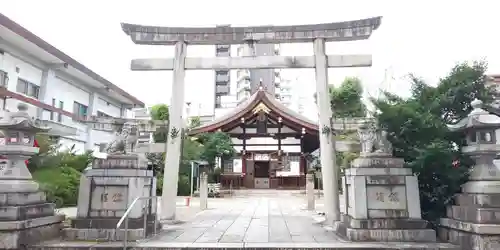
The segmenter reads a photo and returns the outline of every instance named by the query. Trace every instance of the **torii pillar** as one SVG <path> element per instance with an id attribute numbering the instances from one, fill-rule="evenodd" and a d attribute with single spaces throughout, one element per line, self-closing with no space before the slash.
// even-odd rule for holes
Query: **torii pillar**
<path id="1" fill-rule="evenodd" d="M 167 139 L 167 148 L 165 160 L 164 177 L 162 192 L 160 220 L 175 220 L 178 177 L 179 168 L 182 148 L 182 143 L 181 132 L 184 127 L 184 121 L 182 115 L 183 113 L 185 86 L 184 82 L 185 78 L 185 61 L 187 50 L 187 43 L 180 41 L 175 44 L 175 56 L 173 74 L 172 95 L 169 110 L 169 125 Z"/>

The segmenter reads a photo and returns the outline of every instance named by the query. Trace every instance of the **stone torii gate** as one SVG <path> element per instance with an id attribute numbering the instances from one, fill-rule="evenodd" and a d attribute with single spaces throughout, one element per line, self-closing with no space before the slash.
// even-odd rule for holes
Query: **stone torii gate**
<path id="1" fill-rule="evenodd" d="M 369 38 L 374 30 L 380 26 L 381 17 L 375 17 L 361 20 L 311 25 L 283 26 L 229 27 L 195 28 L 147 26 L 122 23 L 122 29 L 132 40 L 136 44 L 159 45 L 175 45 L 175 58 L 171 59 L 156 58 L 152 59 L 132 59 L 131 70 L 173 70 L 172 98 L 170 104 L 170 115 L 169 140 L 166 155 L 161 212 L 162 219 L 175 219 L 175 206 L 181 146 L 180 131 L 183 126 L 182 110 L 184 103 L 185 86 L 184 82 L 185 70 L 249 69 L 304 68 L 315 68 L 316 88 L 320 114 L 319 124 L 321 132 L 320 139 L 321 160 L 323 179 L 333 181 L 325 181 L 324 189 L 325 197 L 325 210 L 328 222 L 338 221 L 340 217 L 338 191 L 337 172 L 334 168 L 335 164 L 335 152 L 333 132 L 331 121 L 332 113 L 328 91 L 328 68 L 353 67 L 369 67 L 372 63 L 371 55 L 325 55 L 325 42 L 364 40 Z M 249 52 L 247 57 L 186 58 L 186 50 L 188 45 L 244 44 L 249 44 Z M 314 56 L 255 56 L 254 43 L 300 43 L 313 42 Z"/>

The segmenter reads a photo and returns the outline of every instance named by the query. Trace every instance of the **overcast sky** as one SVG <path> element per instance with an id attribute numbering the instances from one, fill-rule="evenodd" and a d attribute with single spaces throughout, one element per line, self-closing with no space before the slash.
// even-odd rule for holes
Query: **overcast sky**
<path id="1" fill-rule="evenodd" d="M 405 74 L 412 72 L 434 83 L 457 62 L 485 58 L 489 63 L 489 73 L 500 73 L 500 55 L 498 48 L 500 44 L 498 8 L 494 1 L 486 0 L 464 1 L 398 0 L 310 0 L 306 1 L 264 0 L 243 1 L 235 0 L 188 0 L 178 1 L 156 0 L 87 0 L 83 1 L 51 0 L 1 0 L 1 12 L 53 45 L 111 81 L 149 104 L 169 103 L 171 88 L 171 72 L 130 72 L 130 59 L 153 57 L 171 57 L 174 51 L 172 47 L 134 45 L 120 28 L 120 22 L 125 22 L 150 25 L 177 26 L 213 26 L 217 24 L 230 24 L 234 26 L 255 25 L 278 25 L 311 24 L 351 20 L 376 16 L 383 16 L 382 24 L 369 41 L 327 44 L 327 54 L 371 53 L 373 57 L 373 67 L 360 69 L 337 69 L 329 71 L 331 84 L 337 84 L 346 76 L 357 76 L 361 78 L 369 94 L 374 95 L 378 88 L 385 88 L 403 95 L 407 94 L 409 85 L 404 79 Z M 201 114 L 210 112 L 213 102 L 214 79 L 212 71 L 191 71 L 186 74 L 187 89 L 186 101 L 191 101 L 195 112 L 197 106 L 202 106 Z M 314 93 L 314 74 L 310 69 L 288 73 L 292 75 L 301 75 L 302 88 Z M 284 45 L 283 55 L 312 55 L 312 45 Z M 216 50 L 210 46 L 190 46 L 188 50 L 188 56 L 213 56 Z M 395 80 L 384 83 L 384 71 L 392 72 Z"/>

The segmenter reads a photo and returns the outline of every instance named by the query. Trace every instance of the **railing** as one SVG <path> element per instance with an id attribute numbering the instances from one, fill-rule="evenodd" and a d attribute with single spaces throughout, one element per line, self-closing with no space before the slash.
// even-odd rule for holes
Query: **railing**
<path id="1" fill-rule="evenodd" d="M 116 229 L 120 229 L 121 226 L 124 222 L 124 240 L 123 249 L 126 250 L 128 247 L 128 216 L 139 200 L 146 200 L 148 201 L 143 208 L 144 210 L 143 216 L 144 218 L 143 226 L 144 230 L 144 238 L 147 238 L 148 216 L 153 213 L 151 212 L 156 210 L 156 217 L 158 214 L 157 210 L 158 206 L 158 196 L 149 196 L 147 197 L 139 197 L 135 198 L 126 211 L 122 217 L 121 217 L 116 226 Z M 156 235 L 157 231 L 158 222 L 158 218 L 154 218 L 153 235 Z M 153 205 L 156 206 L 157 207 L 153 207 Z M 149 207 L 149 211 L 147 211 L 148 209 Z"/>

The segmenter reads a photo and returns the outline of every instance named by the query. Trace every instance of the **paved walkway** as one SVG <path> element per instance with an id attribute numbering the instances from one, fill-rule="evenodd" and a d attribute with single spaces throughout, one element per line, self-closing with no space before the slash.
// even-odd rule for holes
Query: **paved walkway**
<path id="1" fill-rule="evenodd" d="M 243 243 L 294 242 L 340 242 L 339 238 L 332 233 L 327 231 L 311 219 L 313 212 L 303 210 L 304 198 L 290 197 L 274 197 L 250 197 L 226 199 L 212 199 L 208 202 L 213 208 L 199 213 L 194 219 L 181 225 L 174 225 L 166 226 L 161 234 L 149 241 L 172 242 L 201 243 Z"/>
<path id="2" fill-rule="evenodd" d="M 324 228 L 313 219 L 317 213 L 305 210 L 305 196 L 291 195 L 286 192 L 277 192 L 269 194 L 262 192 L 253 192 L 252 196 L 212 199 L 208 201 L 209 210 L 199 211 L 199 200 L 195 197 L 190 207 L 183 206 L 184 197 L 177 197 L 177 216 L 185 223 L 174 225 L 165 225 L 161 233 L 152 238 L 138 242 L 129 242 L 128 246 L 137 249 L 187 249 L 241 249 L 245 248 L 256 249 L 369 249 L 387 250 L 392 249 L 459 249 L 448 244 L 402 243 L 389 242 L 371 243 L 358 243 L 346 242 L 337 237 L 334 233 Z M 38 249 L 49 247 L 56 249 L 63 247 L 83 247 L 87 249 L 120 249 L 124 246 L 122 242 L 83 242 L 51 241 L 42 244 Z M 74 212 L 74 208 L 60 210 L 70 216 Z M 316 207 L 321 212 L 323 200 L 319 198 Z"/>

